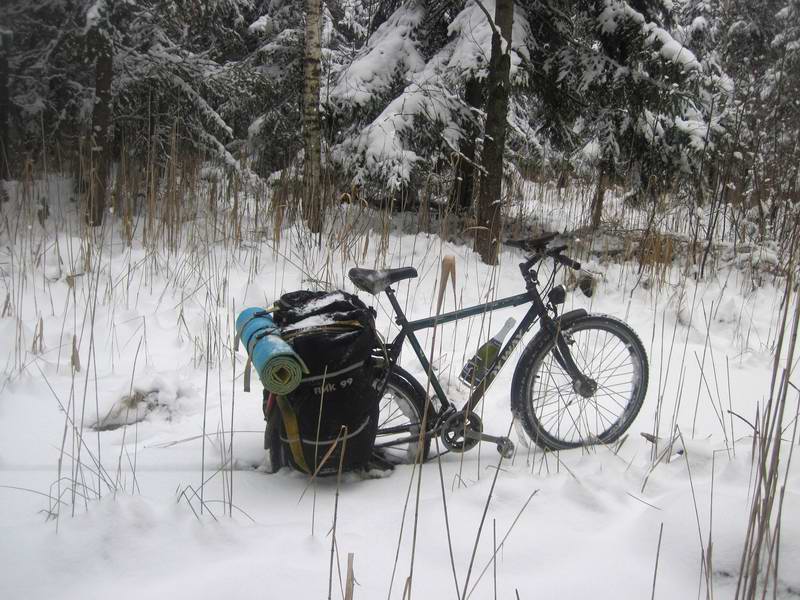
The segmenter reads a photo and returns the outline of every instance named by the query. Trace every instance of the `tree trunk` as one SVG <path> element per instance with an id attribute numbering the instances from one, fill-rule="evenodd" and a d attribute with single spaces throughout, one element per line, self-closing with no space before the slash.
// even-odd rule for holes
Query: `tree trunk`
<path id="1" fill-rule="evenodd" d="M 9 118 L 10 109 L 9 86 L 9 68 L 8 57 L 10 53 L 11 35 L 10 33 L 0 30 L 0 181 L 10 179 Z"/>
<path id="2" fill-rule="evenodd" d="M 87 216 L 87 225 L 101 226 L 105 210 L 109 170 L 112 146 L 112 94 L 111 90 L 113 77 L 113 48 L 106 28 L 99 26 L 91 33 L 90 49 L 95 59 L 95 99 L 92 116 L 90 180 Z"/>
<path id="3" fill-rule="evenodd" d="M 603 166 L 601 166 L 595 196 L 593 200 L 592 207 L 591 223 L 590 226 L 592 231 L 596 231 L 599 227 L 601 223 L 602 213 L 605 194 L 608 184 L 608 176 L 607 169 Z"/>
<path id="4" fill-rule="evenodd" d="M 477 133 L 477 128 L 470 123 L 460 144 L 459 150 L 461 155 L 458 160 L 456 172 L 456 178 L 454 183 L 451 203 L 455 212 L 468 213 L 472 207 L 475 169 L 474 163 L 475 155 L 475 140 Z M 482 103 L 482 84 L 476 77 L 470 77 L 465 84 L 465 100 L 470 107 L 478 109 Z"/>
<path id="5" fill-rule="evenodd" d="M 306 0 L 306 12 L 304 68 L 303 117 L 304 152 L 303 195 L 303 213 L 311 232 L 321 232 L 324 211 L 321 178 L 321 138 L 319 109 L 320 93 L 321 29 L 320 0 Z"/>
<path id="6" fill-rule="evenodd" d="M 486 264 L 497 264 L 500 240 L 502 178 L 503 180 L 503 157 L 509 96 L 510 50 L 513 19 L 513 0 L 496 0 L 495 21 L 500 30 L 493 33 L 489 71 L 487 79 L 487 91 L 486 118 L 482 157 L 483 175 L 482 173 L 477 214 L 478 218 L 475 243 L 475 249 Z M 502 46 L 500 33 L 507 42 L 504 53 Z"/>

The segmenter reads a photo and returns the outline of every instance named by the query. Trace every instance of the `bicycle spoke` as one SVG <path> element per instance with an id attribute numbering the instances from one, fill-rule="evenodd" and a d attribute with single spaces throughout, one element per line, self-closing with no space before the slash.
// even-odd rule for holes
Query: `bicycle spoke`
<path id="1" fill-rule="evenodd" d="M 597 386 L 594 394 L 588 397 L 579 394 L 571 376 L 555 358 L 556 352 L 548 352 L 534 368 L 537 374 L 529 385 L 530 407 L 537 426 L 531 436 L 535 439 L 543 438 L 547 446 L 557 448 L 561 446 L 572 447 L 616 437 L 627 425 L 630 419 L 630 406 L 639 393 L 641 378 L 641 361 L 628 339 L 614 330 L 592 325 L 574 328 L 570 331 L 571 341 L 568 347 L 576 366 L 581 374 L 593 380 Z"/>

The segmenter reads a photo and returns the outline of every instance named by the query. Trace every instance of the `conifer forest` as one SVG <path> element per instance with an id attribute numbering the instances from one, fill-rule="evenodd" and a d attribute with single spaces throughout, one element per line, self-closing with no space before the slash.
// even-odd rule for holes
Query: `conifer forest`
<path id="1" fill-rule="evenodd" d="M 0 598 L 397 598 L 789 600 L 800 597 L 800 511 L 798 330 L 800 326 L 800 0 L 0 0 Z"/>

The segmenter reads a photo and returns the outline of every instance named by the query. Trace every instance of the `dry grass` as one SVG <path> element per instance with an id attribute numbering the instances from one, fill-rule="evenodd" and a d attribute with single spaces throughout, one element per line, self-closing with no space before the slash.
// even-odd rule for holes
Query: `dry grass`
<path id="1" fill-rule="evenodd" d="M 229 414 L 209 415 L 207 400 L 215 385 L 223 395 L 223 365 L 229 361 L 233 376 L 231 398 L 235 398 L 237 357 L 233 343 L 233 315 L 241 304 L 230 292 L 230 273 L 244 266 L 253 282 L 263 272 L 261 245 L 271 249 L 277 290 L 287 269 L 300 270 L 305 287 L 324 288 L 345 280 L 344 264 L 393 265 L 392 232 L 404 226 L 415 232 L 414 249 L 427 265 L 443 257 L 442 238 L 470 242 L 469 221 L 443 211 L 430 211 L 439 193 L 435 180 L 421 192 L 421 210 L 414 215 L 394 216 L 391 201 L 377 211 L 349 188 L 346 203 L 329 206 L 323 231 L 312 235 L 303 224 L 297 202 L 303 188 L 297 169 L 288 169 L 268 184 L 244 172 L 230 175 L 191 156 L 162 165 L 119 162 L 111 196 L 113 205 L 102 228 L 89 230 L 77 216 L 88 202 L 80 189 L 71 207 L 69 181 L 37 172 L 30 164 L 4 207 L 0 233 L 7 248 L 3 264 L 2 316 L 15 319 L 14 362 L 6 366 L 2 387 L 33 367 L 50 386 L 40 361 L 55 358 L 56 372 L 69 375 L 70 385 L 66 392 L 49 387 L 64 416 L 57 480 L 48 496 L 48 516 L 55 519 L 89 509 L 92 502 L 108 494 L 137 493 L 138 426 L 125 424 L 121 449 L 111 473 L 104 465 L 99 437 L 87 433 L 88 414 L 99 411 L 96 371 L 98 307 L 135 308 L 143 295 L 154 296 L 177 311 L 180 335 L 192 345 L 193 366 L 206 370 L 200 483 L 180 487 L 176 497 L 199 517 L 218 518 L 205 487 L 220 484 L 224 515 L 247 514 L 234 505 L 234 401 Z M 685 369 L 696 365 L 702 376 L 694 395 L 695 407 L 706 400 L 714 407 L 730 460 L 736 453 L 728 358 L 723 379 L 721 364 L 710 345 L 712 316 L 720 303 L 705 306 L 689 294 L 702 260 L 707 272 L 748 255 L 736 284 L 745 289 L 787 273 L 785 297 L 779 309 L 783 316 L 765 344 L 776 356 L 769 401 L 758 416 L 752 440 L 754 491 L 736 598 L 760 598 L 778 586 L 780 525 L 786 477 L 797 435 L 795 414 L 791 443 L 787 439 L 787 402 L 800 303 L 790 320 L 794 262 L 787 269 L 766 269 L 758 254 L 766 252 L 748 229 L 743 208 L 719 204 L 705 231 L 693 205 L 662 203 L 647 212 L 619 198 L 609 200 L 603 229 L 590 236 L 580 232 L 587 219 L 593 187 L 576 181 L 567 189 L 550 183 L 516 180 L 510 188 L 507 234 L 518 238 L 554 221 L 575 230 L 574 249 L 591 263 L 622 262 L 618 285 L 631 295 L 640 287 L 652 293 L 656 316 L 650 336 L 650 351 L 659 350 L 655 419 L 651 431 L 656 440 L 668 435 L 667 449 L 652 448 L 650 473 L 669 460 L 680 437 L 677 419 L 683 400 L 691 394 L 683 385 Z M 491 559 L 471 582 L 493 494 L 490 488 L 468 565 L 457 565 L 450 548 L 455 593 L 464 600 L 474 592 L 536 492 L 531 494 L 498 544 L 493 535 Z M 148 361 L 148 321 L 144 318 L 130 339 L 119 339 L 112 330 L 111 361 L 123 366 L 136 346 L 131 376 L 131 395 L 138 363 Z M 444 348 L 432 337 L 423 342 L 444 374 L 466 361 L 468 349 Z M 693 355 L 678 340 L 677 327 L 699 322 L 702 315 L 706 339 L 703 355 Z M 704 536 L 698 515 L 699 558 L 708 597 L 713 596 L 712 531 Z M 532 446 L 525 457 L 532 474 L 568 469 L 557 453 L 546 453 Z M 412 468 L 397 544 L 395 572 L 408 521 L 406 512 L 415 481 L 417 496 L 413 519 L 416 531 L 422 472 Z M 44 315 L 62 313 L 60 346 L 47 348 Z M 206 331 L 193 331 L 183 318 L 190 304 L 204 308 Z M 483 341 L 492 333 L 489 316 L 465 325 Z M 62 307 L 56 307 L 51 283 L 63 279 L 70 286 Z M 206 439 L 216 439 L 216 467 L 206 470 Z M 785 229 L 777 250 L 792 256 L 794 232 Z M 480 296 L 490 300 L 497 292 L 493 275 L 480 283 Z M 329 576 L 331 598 L 338 496 L 337 484 Z M 447 492 L 440 464 L 440 485 L 448 536 Z M 676 368 L 682 385 L 671 391 L 666 384 Z M 412 595 L 414 549 L 404 594 Z M 353 595 L 352 561 L 348 561 L 346 593 Z M 662 536 L 660 530 L 653 576 L 654 596 Z M 740 323 L 742 347 L 751 343 L 746 323 Z M 454 289 L 453 308 L 461 306 L 464 290 Z M 675 309 L 679 317 L 668 326 L 667 311 Z M 503 470 L 496 464 L 491 489 Z M 618 453 L 619 447 L 586 450 Z M 175 138 L 172 156 L 181 156 Z M 459 566 L 467 574 L 459 583 Z M 343 187 L 331 180 L 329 190 Z M 62 200 L 48 206 L 47 198 Z M 25 323 L 36 323 L 31 333 Z"/>

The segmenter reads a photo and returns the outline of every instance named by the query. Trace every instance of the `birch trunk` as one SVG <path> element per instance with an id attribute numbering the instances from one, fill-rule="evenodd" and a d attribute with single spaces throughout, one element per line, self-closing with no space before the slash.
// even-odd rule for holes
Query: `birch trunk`
<path id="1" fill-rule="evenodd" d="M 475 249 L 485 264 L 497 264 L 500 244 L 503 166 L 503 158 L 509 97 L 510 51 L 513 20 L 513 0 L 497 0 L 495 15 L 496 28 L 493 34 L 487 87 L 486 121 L 482 157 L 483 172 L 481 180 L 477 211 L 478 218 L 475 243 Z M 504 38 L 506 42 L 504 49 L 502 42 Z"/>
<path id="2" fill-rule="evenodd" d="M 321 140 L 319 106 L 320 96 L 321 28 L 320 0 L 306 0 L 305 48 L 304 55 L 303 127 L 304 143 L 303 204 L 303 213 L 310 230 L 319 233 L 322 229 L 324 207 L 321 180 Z"/>

